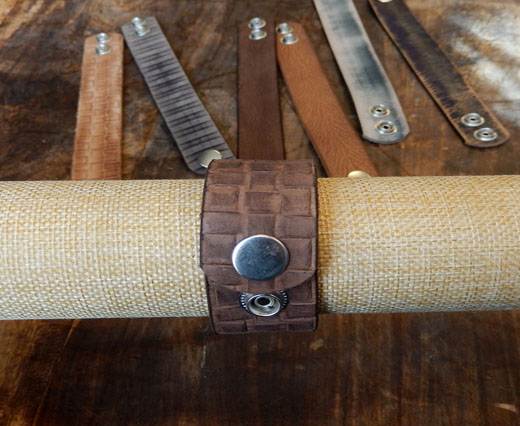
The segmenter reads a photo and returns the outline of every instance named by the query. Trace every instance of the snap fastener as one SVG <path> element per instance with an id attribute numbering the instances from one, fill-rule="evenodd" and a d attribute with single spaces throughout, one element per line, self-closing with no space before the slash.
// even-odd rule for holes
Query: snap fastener
<path id="1" fill-rule="evenodd" d="M 485 120 L 480 114 L 476 113 L 469 113 L 462 116 L 461 119 L 462 124 L 469 127 L 478 127 L 484 124 Z"/>
<path id="2" fill-rule="evenodd" d="M 478 140 L 484 142 L 491 142 L 497 139 L 498 135 L 497 131 L 492 128 L 486 127 L 487 128 L 482 128 L 475 131 L 473 135 Z"/>
<path id="3" fill-rule="evenodd" d="M 379 122 L 376 126 L 376 128 L 379 133 L 384 135 L 396 133 L 397 129 L 393 122 L 389 121 L 381 121 L 383 122 Z"/>
<path id="4" fill-rule="evenodd" d="M 286 292 L 282 291 L 277 293 L 261 294 L 241 293 L 240 300 L 241 306 L 248 312 L 256 316 L 267 317 L 276 315 L 283 309 L 285 308 L 288 302 L 288 296 Z"/>
<path id="5" fill-rule="evenodd" d="M 381 117 L 388 116 L 390 113 L 390 109 L 384 105 L 381 104 L 373 106 L 370 110 L 370 112 L 373 117 Z"/>
<path id="6" fill-rule="evenodd" d="M 366 178 L 371 176 L 367 173 L 363 171 L 359 170 L 355 170 L 350 172 L 347 177 L 352 178 Z"/>
<path id="7" fill-rule="evenodd" d="M 204 151 L 203 151 L 199 157 L 199 162 L 200 166 L 204 168 L 208 168 L 210 163 L 214 160 L 218 160 L 222 159 L 222 153 L 215 149 L 209 149 Z"/>
<path id="8" fill-rule="evenodd" d="M 236 271 L 242 276 L 248 279 L 259 281 L 264 281 L 272 279 L 279 275 L 287 268 L 289 261 L 289 253 L 286 247 L 280 240 L 268 235 L 258 234 L 244 239 L 237 244 L 233 250 L 232 255 L 232 263 Z"/>

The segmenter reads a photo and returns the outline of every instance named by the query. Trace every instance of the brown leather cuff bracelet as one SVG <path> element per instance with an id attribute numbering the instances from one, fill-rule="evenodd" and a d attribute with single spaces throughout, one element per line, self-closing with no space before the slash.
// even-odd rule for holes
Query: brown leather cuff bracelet
<path id="1" fill-rule="evenodd" d="M 207 174 L 202 211 L 201 236 L 201 265 L 206 277 L 210 315 L 214 330 L 218 333 L 238 333 L 262 331 L 310 331 L 316 328 L 317 197 L 316 192 L 316 172 L 312 161 L 282 161 L 218 160 L 211 163 Z"/>

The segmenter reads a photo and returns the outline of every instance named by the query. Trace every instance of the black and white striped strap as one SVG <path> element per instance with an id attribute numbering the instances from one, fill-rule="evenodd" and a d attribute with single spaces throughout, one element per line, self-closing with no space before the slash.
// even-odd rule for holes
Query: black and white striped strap
<path id="1" fill-rule="evenodd" d="M 194 89 L 182 67 L 170 46 L 157 21 L 153 16 L 145 18 L 134 18 L 132 22 L 122 26 L 122 31 L 127 44 L 168 127 L 188 167 L 194 172 L 200 174 L 205 174 L 210 161 L 214 159 L 232 159 L 234 156 Z"/>
<path id="2" fill-rule="evenodd" d="M 383 144 L 396 143 L 405 138 L 409 132 L 407 121 L 395 92 L 372 46 L 352 0 L 313 0 L 338 65 L 352 97 L 362 129 L 363 137 L 372 142 Z"/>

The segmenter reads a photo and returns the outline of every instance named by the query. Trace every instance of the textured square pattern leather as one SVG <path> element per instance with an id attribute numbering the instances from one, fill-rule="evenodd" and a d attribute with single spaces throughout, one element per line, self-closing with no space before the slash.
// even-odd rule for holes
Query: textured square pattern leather
<path id="1" fill-rule="evenodd" d="M 312 161 L 277 161 L 221 160 L 212 162 L 208 171 L 205 188 L 201 232 L 201 264 L 206 276 L 211 319 L 216 333 L 236 333 L 252 331 L 274 331 L 313 330 L 316 326 L 316 285 L 317 231 L 316 174 Z M 265 234 L 275 237 L 284 243 L 290 254 L 289 266 L 283 273 L 271 280 L 265 281 L 248 280 L 237 273 L 232 264 L 232 252 L 237 243 L 245 238 L 257 234 Z M 273 317 L 259 317 L 251 314 L 240 306 L 240 293 L 268 293 L 286 291 L 288 295 L 288 306 Z"/>

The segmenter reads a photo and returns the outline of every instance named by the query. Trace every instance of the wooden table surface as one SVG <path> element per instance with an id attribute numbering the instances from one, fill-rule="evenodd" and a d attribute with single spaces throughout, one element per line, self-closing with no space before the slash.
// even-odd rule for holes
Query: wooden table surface
<path id="1" fill-rule="evenodd" d="M 513 312 L 322 316 L 318 332 L 310 334 L 216 337 L 209 332 L 207 319 L 167 319 L 52 321 L 8 321 L 0 323 L 0 425 L 68 425 L 81 424 L 114 425 L 395 425 L 520 425 L 520 312 Z M 0 7 L 0 176 L 1 180 L 65 179 L 69 177 L 84 36 L 116 29 L 135 15 L 155 15 L 217 124 L 232 147 L 236 148 L 236 23 L 257 15 L 278 20 L 295 19 L 304 25 L 352 122 L 357 126 L 351 100 L 339 74 L 311 0 L 125 0 L 2 0 Z M 469 0 L 407 0 L 410 8 L 513 134 L 510 142 L 496 149 L 480 150 L 466 148 L 407 66 L 373 16 L 365 0 L 356 0 L 362 19 L 401 100 L 411 127 L 411 135 L 402 143 L 389 146 L 365 145 L 382 175 L 442 175 L 515 174 L 519 172 L 520 102 L 520 2 L 516 0 L 491 1 Z M 126 50 L 124 101 L 124 177 L 129 179 L 193 177 L 184 166 L 131 57 Z M 289 100 L 287 91 L 281 82 L 283 115 L 287 156 L 291 159 L 314 156 Z"/>

